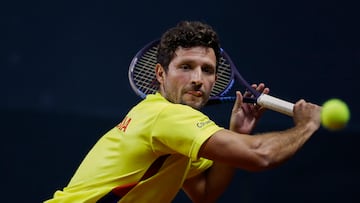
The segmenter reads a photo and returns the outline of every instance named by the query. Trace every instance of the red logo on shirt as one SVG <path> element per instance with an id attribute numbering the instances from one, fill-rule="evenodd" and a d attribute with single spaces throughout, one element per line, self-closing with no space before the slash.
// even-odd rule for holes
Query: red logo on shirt
<path id="1" fill-rule="evenodd" d="M 130 118 L 126 116 L 121 123 L 117 125 L 117 128 L 124 132 L 125 132 L 127 128 L 131 121 L 131 118 Z"/>

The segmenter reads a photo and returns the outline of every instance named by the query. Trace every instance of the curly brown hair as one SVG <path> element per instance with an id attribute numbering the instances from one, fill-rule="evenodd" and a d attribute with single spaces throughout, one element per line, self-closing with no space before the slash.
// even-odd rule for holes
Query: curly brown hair
<path id="1" fill-rule="evenodd" d="M 175 50 L 180 46 L 186 48 L 197 46 L 202 46 L 211 48 L 214 50 L 216 58 L 218 64 L 220 57 L 220 44 L 217 33 L 213 29 L 210 25 L 197 21 L 181 21 L 174 27 L 167 30 L 162 36 L 160 40 L 158 47 L 157 58 L 157 62 L 163 66 L 166 71 L 170 62 L 174 56 Z"/>

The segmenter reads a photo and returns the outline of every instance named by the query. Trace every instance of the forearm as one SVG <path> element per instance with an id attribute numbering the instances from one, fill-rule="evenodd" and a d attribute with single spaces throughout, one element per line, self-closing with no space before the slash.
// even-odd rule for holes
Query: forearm
<path id="1" fill-rule="evenodd" d="M 221 195 L 226 189 L 231 181 L 232 178 L 235 172 L 234 168 L 222 163 L 214 163 L 212 167 L 211 167 L 206 171 L 196 176 L 186 180 L 184 183 L 183 188 L 185 192 L 191 200 L 195 203 L 211 203 L 216 202 Z"/>
<path id="2" fill-rule="evenodd" d="M 284 162 L 294 155 L 304 144 L 312 135 L 316 129 L 309 125 L 307 126 L 299 126 L 283 131 L 266 133 L 261 135 L 254 136 L 255 142 L 254 149 L 258 156 L 262 157 L 263 165 L 264 169 L 271 168 L 276 166 Z"/>
<path id="3" fill-rule="evenodd" d="M 272 132 L 251 136 L 244 134 L 238 134 L 225 129 L 217 132 L 204 144 L 199 156 L 219 162 L 226 163 L 234 167 L 250 171 L 259 171 L 272 168 L 284 162 L 294 155 L 303 145 L 307 141 L 317 128 L 310 125 L 302 125 L 283 131 Z"/>
<path id="4" fill-rule="evenodd" d="M 217 199 L 222 195 L 229 185 L 236 171 L 236 169 L 232 166 L 227 165 L 227 164 L 217 162 L 207 171 L 206 184 L 206 192 L 205 190 L 206 197 L 204 202 L 216 202 Z"/>

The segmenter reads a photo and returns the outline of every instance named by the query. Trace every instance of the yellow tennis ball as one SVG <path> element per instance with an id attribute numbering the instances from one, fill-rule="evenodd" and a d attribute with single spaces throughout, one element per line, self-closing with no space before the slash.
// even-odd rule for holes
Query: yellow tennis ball
<path id="1" fill-rule="evenodd" d="M 347 124 L 350 118 L 350 111 L 346 103 L 343 101 L 339 99 L 335 98 L 327 100 L 324 104 L 323 104 L 321 112 L 321 116 L 322 126 L 327 129 L 330 130 L 340 130 L 344 128 Z"/>

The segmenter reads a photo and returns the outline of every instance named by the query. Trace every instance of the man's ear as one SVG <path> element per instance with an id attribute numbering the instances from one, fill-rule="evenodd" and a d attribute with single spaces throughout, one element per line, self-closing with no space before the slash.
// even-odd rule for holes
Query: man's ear
<path id="1" fill-rule="evenodd" d="M 156 77 L 159 83 L 162 84 L 164 82 L 165 78 L 164 79 L 165 75 L 165 69 L 158 63 L 157 65 L 156 63 L 155 69 Z"/>

